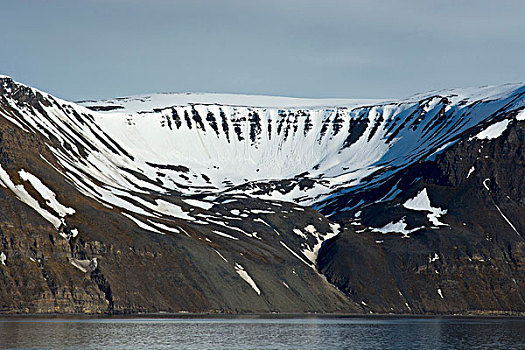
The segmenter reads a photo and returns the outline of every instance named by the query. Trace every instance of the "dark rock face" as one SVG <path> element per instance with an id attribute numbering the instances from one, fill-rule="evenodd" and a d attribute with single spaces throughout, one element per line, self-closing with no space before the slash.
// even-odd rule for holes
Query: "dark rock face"
<path id="1" fill-rule="evenodd" d="M 82 233 L 77 237 L 65 239 L 43 218 L 4 189 L 0 187 L 0 249 L 7 257 L 4 265 L 0 265 L 0 312 L 14 313 L 83 313 L 194 312 L 228 313 L 247 312 L 328 312 L 358 310 L 343 294 L 327 283 L 311 268 L 289 254 L 279 242 L 284 241 L 294 247 L 293 237 L 253 244 L 248 242 L 230 243 L 230 239 L 213 237 L 188 225 L 182 226 L 187 234 L 169 234 L 161 235 L 140 229 L 117 213 L 81 196 L 66 183 L 57 183 L 54 188 L 63 188 L 63 202 L 76 207 L 79 212 L 67 220 L 67 225 L 76 228 Z M 278 215 L 268 217 L 265 221 L 284 234 L 286 225 L 298 225 L 306 220 L 327 220 L 311 210 L 288 216 L 285 224 Z M 235 268 L 238 264 L 247 271 L 260 290 L 260 296 L 240 277 Z M 93 261 L 97 261 L 84 271 L 74 265 L 74 261 Z M 257 227 L 260 235 L 277 236 L 273 230 Z M 30 168 L 34 171 L 47 165 L 35 161 Z M 245 206 L 241 200 L 236 206 Z"/>
<path id="2" fill-rule="evenodd" d="M 61 202 L 76 208 L 78 213 L 66 219 L 68 226 L 77 228 L 80 233 L 77 237 L 66 239 L 34 210 L 18 200 L 10 191 L 0 187 L 0 251 L 6 255 L 5 265 L 0 265 L 0 313 L 84 313 L 193 312 L 230 313 L 247 312 L 338 312 L 359 310 L 343 294 L 327 283 L 312 269 L 291 255 L 280 243 L 281 240 L 294 247 L 294 237 L 285 237 L 286 227 L 299 226 L 314 220 L 323 220 L 323 225 L 328 225 L 326 219 L 312 209 L 294 214 L 291 203 L 285 206 L 289 212 L 285 223 L 278 214 L 267 215 L 266 222 L 280 232 L 283 237 L 276 236 L 275 230 L 263 225 L 256 227 L 259 234 L 267 239 L 261 243 L 237 242 L 215 236 L 210 241 L 208 232 L 201 232 L 189 224 L 182 224 L 186 234 L 159 234 L 142 230 L 115 211 L 81 195 L 45 162 L 32 152 L 35 147 L 31 140 L 34 136 L 7 127 L 6 133 L 17 141 L 16 152 L 5 151 L 12 149 L 10 137 L 2 137 L 2 159 L 9 159 L 10 168 L 5 169 L 16 179 L 16 173 L 11 168 L 23 168 L 46 176 L 47 184 L 59 190 Z M 260 296 L 242 279 L 235 268 L 238 264 L 247 271 L 260 290 Z M 96 266 L 90 265 L 85 272 L 75 266 L 74 261 L 92 261 L 96 259 Z M 232 207 L 257 207 L 253 200 L 238 200 Z M 216 210 L 223 211 L 230 207 L 218 205 Z"/>
<path id="3" fill-rule="evenodd" d="M 525 311 L 525 209 L 524 205 L 525 153 L 525 122 L 513 121 L 499 138 L 488 140 L 464 139 L 445 151 L 434 160 L 416 164 L 402 173 L 394 182 L 403 190 L 396 199 L 355 210 L 337 219 L 347 224 L 342 234 L 324 245 L 319 255 L 318 268 L 327 278 L 355 301 L 364 300 L 363 309 L 376 312 L 461 314 L 468 313 L 517 313 Z M 404 215 L 409 228 L 424 225 L 426 215 L 401 207 L 406 200 L 413 197 L 421 188 L 427 188 L 433 205 L 449 210 L 442 220 L 447 225 L 434 229 L 424 228 L 411 233 L 409 238 L 401 239 L 395 234 L 372 233 L 367 230 L 358 233 L 360 225 L 348 225 L 356 212 L 360 211 L 361 225 L 379 227 Z"/>

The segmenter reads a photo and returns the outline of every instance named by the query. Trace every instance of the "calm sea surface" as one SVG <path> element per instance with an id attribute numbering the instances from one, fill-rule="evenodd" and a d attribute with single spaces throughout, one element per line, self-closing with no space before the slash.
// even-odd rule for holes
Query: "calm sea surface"
<path id="1" fill-rule="evenodd" d="M 0 318 L 0 349 L 198 349 L 424 349 L 525 349 L 525 319 L 505 318 L 456 319 L 452 318 L 324 318 L 302 319 L 269 319 L 249 318 L 227 319 L 57 319 Z"/>

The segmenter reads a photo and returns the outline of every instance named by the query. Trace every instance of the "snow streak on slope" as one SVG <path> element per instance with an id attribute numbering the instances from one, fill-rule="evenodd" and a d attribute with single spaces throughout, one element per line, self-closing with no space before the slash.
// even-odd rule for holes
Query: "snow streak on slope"
<path id="1" fill-rule="evenodd" d="M 439 221 L 439 218 L 447 213 L 447 211 L 440 208 L 434 207 L 431 204 L 426 188 L 424 188 L 415 197 L 408 200 L 403 204 L 403 207 L 417 211 L 421 211 L 430 212 L 427 216 L 429 220 L 433 225 L 438 226 L 445 226 L 447 225 Z"/>

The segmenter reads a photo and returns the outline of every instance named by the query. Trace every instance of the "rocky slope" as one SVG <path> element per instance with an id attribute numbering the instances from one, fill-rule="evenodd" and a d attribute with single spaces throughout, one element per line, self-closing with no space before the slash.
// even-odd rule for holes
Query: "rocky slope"
<path id="1" fill-rule="evenodd" d="M 525 85 L 442 91 L 419 95 L 400 101 L 311 100 L 229 95 L 162 94 L 101 101 L 67 102 L 4 77 L 0 79 L 0 285 L 0 312 L 119 313 L 154 312 L 342 312 L 421 313 L 524 312 L 524 171 L 523 156 Z"/>
<path id="2" fill-rule="evenodd" d="M 318 263 L 319 269 L 329 280 L 354 299 L 362 298 L 366 308 L 378 312 L 415 313 L 509 313 L 522 312 L 525 308 L 525 209 L 524 205 L 525 153 L 525 122 L 514 119 L 515 113 L 501 115 L 511 122 L 498 138 L 491 139 L 464 138 L 432 160 L 415 164 L 391 180 L 401 190 L 396 197 L 385 201 L 376 202 L 339 216 L 336 220 L 352 227 L 352 233 L 335 238 L 323 247 Z M 404 222 L 406 226 L 392 227 L 392 223 Z M 388 184 L 378 192 L 390 191 Z"/>

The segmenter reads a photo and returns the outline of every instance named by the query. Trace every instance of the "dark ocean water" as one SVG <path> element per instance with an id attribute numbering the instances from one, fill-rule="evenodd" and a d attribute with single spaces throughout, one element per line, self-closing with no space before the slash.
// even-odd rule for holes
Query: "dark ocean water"
<path id="1" fill-rule="evenodd" d="M 342 318 L 275 319 L 246 318 L 226 319 L 217 318 L 211 319 L 54 319 L 32 318 L 0 318 L 0 349 L 425 349 L 525 349 L 525 319 L 505 318 Z"/>

